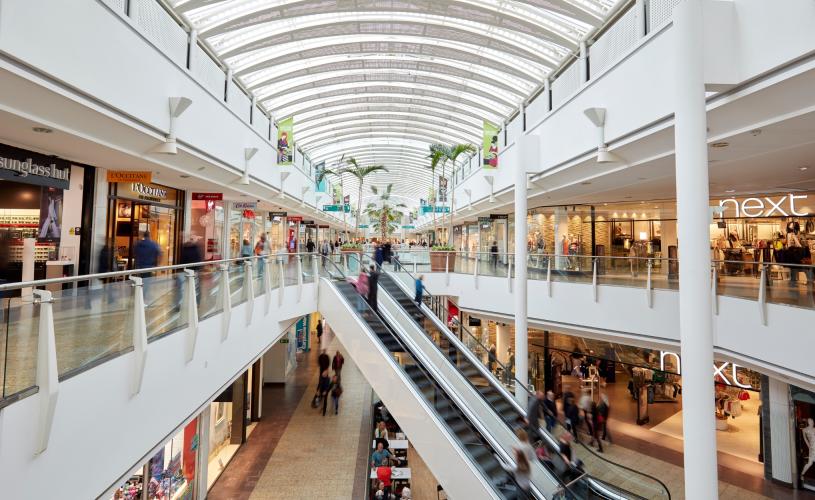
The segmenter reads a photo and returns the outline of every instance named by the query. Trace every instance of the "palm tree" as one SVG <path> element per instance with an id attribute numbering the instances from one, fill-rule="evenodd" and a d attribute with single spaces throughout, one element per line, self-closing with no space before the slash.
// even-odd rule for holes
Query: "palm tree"
<path id="1" fill-rule="evenodd" d="M 436 220 L 436 206 L 438 197 L 435 188 L 436 177 L 435 173 L 436 169 L 439 165 L 443 166 L 447 159 L 444 149 L 447 146 L 440 144 L 434 144 L 430 146 L 430 152 L 428 156 L 430 163 L 428 167 L 431 171 L 431 190 L 433 198 L 432 214 L 433 218 L 434 238 L 438 230 Z"/>
<path id="2" fill-rule="evenodd" d="M 470 144 L 457 144 L 450 146 L 443 144 L 432 144 L 430 147 L 430 154 L 428 158 L 431 160 L 430 168 L 433 174 L 433 181 L 435 184 L 435 170 L 439 163 L 442 167 L 442 177 L 446 177 L 446 165 L 448 161 L 452 163 L 452 169 L 455 170 L 455 164 L 458 158 L 463 154 L 473 155 L 477 151 L 474 145 Z M 447 190 L 451 191 L 449 225 L 446 242 L 449 246 L 453 228 L 452 210 L 454 199 L 454 192 L 449 182 Z M 435 213 L 436 209 L 434 204 L 434 232 L 437 231 L 435 219 Z"/>
<path id="3" fill-rule="evenodd" d="M 357 179 L 359 183 L 358 194 L 358 204 L 356 212 L 358 220 L 362 211 L 362 194 L 365 178 L 369 175 L 378 171 L 388 172 L 388 169 L 382 165 L 360 166 L 354 157 L 347 159 L 348 166 L 341 169 L 339 173 L 348 173 Z M 359 232 L 359 228 L 357 227 L 357 233 Z M 357 226 L 360 224 L 357 221 Z"/>
<path id="4" fill-rule="evenodd" d="M 337 178 L 339 181 L 342 194 L 341 198 L 344 194 L 343 178 L 344 168 L 330 169 L 323 168 L 317 176 L 316 183 L 319 184 L 329 175 Z M 348 242 L 348 230 L 346 220 L 346 213 L 344 207 L 344 200 L 340 199 L 340 203 L 342 207 L 344 234 L 344 242 Z M 344 154 L 337 164 L 340 165 L 344 158 Z"/>
<path id="5" fill-rule="evenodd" d="M 376 203 L 368 203 L 365 213 L 370 218 L 373 229 L 378 232 L 383 240 L 397 228 L 404 214 L 399 208 L 406 208 L 406 205 L 402 203 L 392 205 L 388 203 L 391 195 L 393 184 L 389 184 L 381 194 L 375 186 L 371 186 L 371 190 L 373 194 L 378 195 L 382 205 L 378 208 Z"/>

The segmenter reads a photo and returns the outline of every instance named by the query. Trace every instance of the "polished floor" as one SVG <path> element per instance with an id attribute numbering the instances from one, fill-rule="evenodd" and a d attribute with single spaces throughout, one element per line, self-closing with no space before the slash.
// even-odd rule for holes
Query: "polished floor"
<path id="1" fill-rule="evenodd" d="M 267 500 L 308 498 L 337 499 L 359 498 L 364 489 L 369 447 L 369 431 L 361 422 L 370 424 L 370 387 L 351 359 L 346 355 L 346 362 L 342 371 L 344 392 L 341 398 L 339 415 L 335 416 L 329 411 L 326 416 L 310 406 L 318 376 L 316 362 L 318 352 L 316 342 L 315 347 L 299 364 L 285 386 L 264 387 L 263 415 L 251 437 L 235 456 L 208 495 L 209 500 Z M 329 332 L 322 339 L 331 357 L 341 347 L 336 339 Z"/>

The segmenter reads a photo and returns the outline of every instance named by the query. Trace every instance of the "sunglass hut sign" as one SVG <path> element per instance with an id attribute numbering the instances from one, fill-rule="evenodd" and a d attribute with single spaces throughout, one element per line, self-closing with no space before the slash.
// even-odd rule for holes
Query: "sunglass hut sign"
<path id="1" fill-rule="evenodd" d="M 70 167 L 66 161 L 41 155 L 9 146 L 0 145 L 0 178 L 26 183 L 63 189 L 69 189 Z"/>

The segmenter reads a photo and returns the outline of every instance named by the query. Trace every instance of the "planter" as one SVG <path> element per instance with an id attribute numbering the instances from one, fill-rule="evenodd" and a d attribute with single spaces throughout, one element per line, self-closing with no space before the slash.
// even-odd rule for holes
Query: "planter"
<path id="1" fill-rule="evenodd" d="M 430 256 L 431 272 L 445 272 L 448 268 L 451 273 L 455 268 L 456 253 L 445 251 L 430 251 Z M 449 269 L 448 267 L 448 254 L 449 256 Z"/>
<path id="2" fill-rule="evenodd" d="M 343 257 L 342 263 L 347 261 L 347 269 L 350 274 L 354 274 L 358 273 L 361 260 L 362 260 L 362 253 L 363 253 L 361 249 L 352 249 L 342 250 L 341 248 L 341 253 Z M 350 254 L 355 254 L 356 256 L 355 258 Z"/>

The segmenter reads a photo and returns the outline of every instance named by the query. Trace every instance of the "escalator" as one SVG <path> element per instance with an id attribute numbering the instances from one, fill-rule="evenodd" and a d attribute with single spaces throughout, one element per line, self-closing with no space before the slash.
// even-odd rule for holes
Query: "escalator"
<path id="1" fill-rule="evenodd" d="M 344 347 L 411 439 L 413 444 L 444 487 L 454 498 L 486 498 L 509 499 L 544 498 L 534 492 L 530 496 L 520 490 L 511 475 L 505 471 L 502 463 L 512 463 L 513 459 L 505 453 L 483 429 L 458 398 L 434 377 L 420 356 L 416 356 L 389 324 L 362 299 L 341 272 L 331 272 L 331 277 L 320 281 L 320 309 Z"/>
<path id="2" fill-rule="evenodd" d="M 380 288 L 399 304 L 403 310 L 434 344 L 447 360 L 473 387 L 507 426 L 515 428 L 525 415 L 525 410 L 517 401 L 513 394 L 516 384 L 510 367 L 505 366 L 473 335 L 463 325 L 459 326 L 461 338 L 456 337 L 426 306 L 420 307 L 414 301 L 405 282 L 411 282 L 416 279 L 395 260 L 393 272 L 382 271 L 379 281 Z M 552 474 L 559 476 L 571 494 L 578 498 L 643 498 L 670 499 L 670 492 L 661 481 L 608 460 L 595 452 L 581 441 L 574 449 L 576 457 L 584 464 L 587 473 L 577 477 L 563 464 L 555 460 L 547 464 Z M 539 431 L 542 444 L 553 458 L 559 459 L 557 436 L 566 431 L 559 423 L 550 433 L 541 427 Z M 535 396 L 524 387 L 526 399 Z"/>

